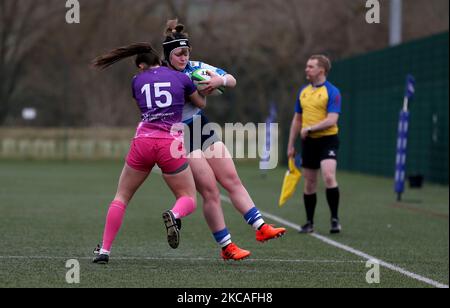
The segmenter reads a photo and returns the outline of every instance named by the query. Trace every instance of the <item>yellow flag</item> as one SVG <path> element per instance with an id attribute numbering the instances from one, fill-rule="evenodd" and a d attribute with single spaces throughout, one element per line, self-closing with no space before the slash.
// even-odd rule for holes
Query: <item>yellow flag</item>
<path id="1" fill-rule="evenodd" d="M 300 170 L 296 167 L 294 158 L 290 158 L 288 163 L 289 165 L 289 169 L 286 173 L 285 177 L 284 178 L 282 189 L 279 201 L 279 207 L 281 207 L 286 203 L 289 198 L 291 198 L 294 193 L 301 178 L 301 174 Z"/>

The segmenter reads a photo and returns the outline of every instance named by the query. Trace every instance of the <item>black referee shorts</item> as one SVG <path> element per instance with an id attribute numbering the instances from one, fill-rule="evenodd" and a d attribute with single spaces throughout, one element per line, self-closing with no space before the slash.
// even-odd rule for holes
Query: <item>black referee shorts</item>
<path id="1" fill-rule="evenodd" d="M 309 137 L 302 141 L 302 167 L 315 170 L 320 169 L 320 165 L 322 160 L 332 159 L 337 161 L 338 156 L 339 144 L 339 140 L 338 135 L 331 135 L 318 138 L 311 138 Z"/>

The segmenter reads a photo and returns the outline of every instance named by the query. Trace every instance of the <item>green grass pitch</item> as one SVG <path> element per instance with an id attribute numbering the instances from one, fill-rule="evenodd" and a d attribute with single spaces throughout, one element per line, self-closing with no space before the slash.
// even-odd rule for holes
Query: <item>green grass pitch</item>
<path id="1" fill-rule="evenodd" d="M 200 201 L 197 211 L 183 221 L 180 247 L 174 251 L 167 244 L 161 214 L 173 204 L 174 198 L 158 174 L 152 174 L 129 205 L 122 229 L 115 243 L 109 266 L 102 266 L 91 264 L 92 249 L 101 239 L 107 208 L 114 195 L 122 163 L 114 162 L 22 162 L 0 161 L 0 287 L 186 287 L 245 288 L 356 287 L 429 287 L 433 286 L 381 266 L 380 284 L 367 284 L 366 279 L 366 260 L 307 235 L 300 235 L 290 226 L 285 237 L 263 244 L 256 242 L 253 230 L 230 204 L 223 202 L 226 221 L 234 241 L 243 248 L 251 250 L 251 258 L 241 262 L 223 262 L 219 256 L 219 250 L 203 218 Z M 319 234 L 426 278 L 448 285 L 449 269 L 449 187 L 427 185 L 421 190 L 407 190 L 403 203 L 396 203 L 392 180 L 383 178 L 338 172 L 341 191 L 341 220 L 344 233 L 333 236 L 329 235 L 329 213 L 322 186 L 318 195 L 318 206 L 316 216 L 316 230 Z M 254 163 L 241 163 L 237 165 L 242 180 L 260 209 L 299 226 L 305 219 L 300 186 L 293 199 L 280 209 L 277 205 L 284 169 L 280 168 L 262 175 Z M 79 259 L 81 269 L 80 284 L 67 284 L 65 278 L 68 270 L 65 266 L 68 259 Z"/>

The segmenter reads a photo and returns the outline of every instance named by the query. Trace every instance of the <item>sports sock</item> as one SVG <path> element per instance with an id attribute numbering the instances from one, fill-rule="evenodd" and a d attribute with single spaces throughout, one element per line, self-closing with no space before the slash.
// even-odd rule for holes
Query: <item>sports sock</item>
<path id="1" fill-rule="evenodd" d="M 108 255 L 109 256 L 110 255 L 110 251 L 104 250 L 105 249 L 100 249 L 100 250 L 99 254 L 102 255 Z"/>
<path id="2" fill-rule="evenodd" d="M 217 243 L 223 248 L 224 248 L 229 245 L 232 241 L 231 240 L 231 236 L 227 228 L 223 229 L 223 230 L 213 233 L 213 235 Z"/>
<path id="3" fill-rule="evenodd" d="M 194 199 L 190 197 L 182 197 L 178 199 L 173 208 L 172 211 L 176 219 L 180 219 L 189 215 L 195 211 L 196 207 L 196 205 Z"/>
<path id="4" fill-rule="evenodd" d="M 255 230 L 259 230 L 265 223 L 265 222 L 261 215 L 259 210 L 255 207 L 252 208 L 252 209 L 247 212 L 244 216 L 245 219 L 248 224 L 252 226 Z"/>
<path id="5" fill-rule="evenodd" d="M 339 186 L 335 188 L 327 189 L 326 191 L 326 195 L 331 214 L 332 219 L 338 219 L 338 211 L 340 195 Z"/>
<path id="6" fill-rule="evenodd" d="M 314 223 L 314 215 L 317 202 L 317 194 L 315 193 L 313 194 L 309 194 L 311 195 L 304 194 L 304 201 L 306 212 L 307 217 L 307 221 L 312 224 Z"/>
<path id="7" fill-rule="evenodd" d="M 103 237 L 102 251 L 107 255 L 111 250 L 112 244 L 115 239 L 117 234 L 121 227 L 126 210 L 127 206 L 123 203 L 116 200 L 111 203 L 107 214 Z"/>

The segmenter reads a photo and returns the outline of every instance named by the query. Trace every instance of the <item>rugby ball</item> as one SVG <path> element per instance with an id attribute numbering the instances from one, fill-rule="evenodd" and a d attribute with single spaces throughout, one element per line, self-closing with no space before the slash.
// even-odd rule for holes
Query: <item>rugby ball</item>
<path id="1" fill-rule="evenodd" d="M 208 75 L 208 70 L 206 69 L 197 69 L 191 74 L 191 78 L 193 82 L 196 86 L 198 90 L 202 90 L 207 86 L 203 84 L 198 83 L 201 81 L 206 81 L 211 79 L 211 75 Z M 224 92 L 224 88 L 223 86 L 214 90 L 210 95 L 213 96 L 218 96 L 223 94 Z"/>

